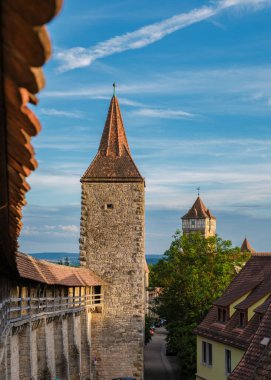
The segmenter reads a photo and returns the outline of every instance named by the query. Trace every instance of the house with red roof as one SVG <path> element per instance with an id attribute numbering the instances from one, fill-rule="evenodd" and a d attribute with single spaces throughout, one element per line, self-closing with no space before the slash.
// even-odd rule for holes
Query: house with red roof
<path id="1" fill-rule="evenodd" d="M 253 252 L 250 259 L 233 280 L 221 297 L 214 302 L 212 308 L 204 319 L 195 330 L 197 337 L 197 367 L 196 380 L 235 380 L 270 379 L 271 369 L 271 362 L 270 357 L 271 347 L 270 343 L 271 333 L 271 253 L 259 253 Z"/>

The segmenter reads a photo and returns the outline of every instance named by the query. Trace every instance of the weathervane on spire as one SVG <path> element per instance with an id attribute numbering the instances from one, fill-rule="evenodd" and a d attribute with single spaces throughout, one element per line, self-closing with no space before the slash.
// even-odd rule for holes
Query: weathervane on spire
<path id="1" fill-rule="evenodd" d="M 198 197 L 200 194 L 200 187 L 196 187 L 198 188 L 196 189 L 198 193 Z"/>
<path id="2" fill-rule="evenodd" d="M 113 86 L 113 96 L 117 95 L 116 94 L 116 84 L 114 81 Z"/>

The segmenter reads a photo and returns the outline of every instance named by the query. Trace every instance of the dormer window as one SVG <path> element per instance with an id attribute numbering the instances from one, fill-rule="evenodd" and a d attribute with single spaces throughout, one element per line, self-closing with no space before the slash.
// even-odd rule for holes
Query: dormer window
<path id="1" fill-rule="evenodd" d="M 241 328 L 245 327 L 246 323 L 246 316 L 245 312 L 239 312 L 239 325 Z"/>
<path id="2" fill-rule="evenodd" d="M 227 310 L 226 308 L 218 307 L 217 314 L 217 318 L 218 322 L 223 323 L 227 322 Z"/>

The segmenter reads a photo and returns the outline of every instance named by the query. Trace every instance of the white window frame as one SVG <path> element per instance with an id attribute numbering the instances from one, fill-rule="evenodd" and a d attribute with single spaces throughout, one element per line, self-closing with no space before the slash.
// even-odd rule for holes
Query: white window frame
<path id="1" fill-rule="evenodd" d="M 225 375 L 229 375 L 232 371 L 232 359 L 231 350 L 227 349 L 225 349 Z M 228 368 L 228 364 L 230 364 L 229 366 Z M 229 358 L 229 362 L 228 360 Z"/>
<path id="2" fill-rule="evenodd" d="M 202 341 L 202 364 L 208 367 L 212 367 L 213 363 L 213 355 L 212 344 L 208 342 L 204 341 Z M 211 351 L 211 356 L 210 354 Z"/>

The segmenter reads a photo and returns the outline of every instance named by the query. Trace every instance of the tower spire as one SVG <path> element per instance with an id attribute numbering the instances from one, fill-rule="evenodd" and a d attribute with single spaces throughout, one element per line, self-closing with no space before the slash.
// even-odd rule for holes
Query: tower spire
<path id="1" fill-rule="evenodd" d="M 130 155 L 130 151 L 125 131 L 120 109 L 118 99 L 114 93 L 110 103 L 110 104 L 105 125 L 101 139 L 99 149 L 100 154 L 103 156 L 123 156 L 126 150 Z"/>
<path id="2" fill-rule="evenodd" d="M 254 253 L 256 252 L 254 248 L 253 250 L 253 248 L 247 239 L 246 235 L 245 238 L 241 246 L 241 252 L 247 252 Z"/>
<path id="3" fill-rule="evenodd" d="M 102 179 L 117 180 L 126 179 L 140 181 L 144 181 L 137 168 L 132 158 L 125 131 L 117 96 L 115 94 L 115 89 L 116 85 L 114 82 L 113 87 L 113 95 L 109 107 L 107 116 L 99 147 L 98 152 L 91 164 L 81 179 L 83 181 L 88 181 Z"/>
<path id="4" fill-rule="evenodd" d="M 113 86 L 113 97 L 117 96 L 116 95 L 116 84 L 114 81 Z"/>

